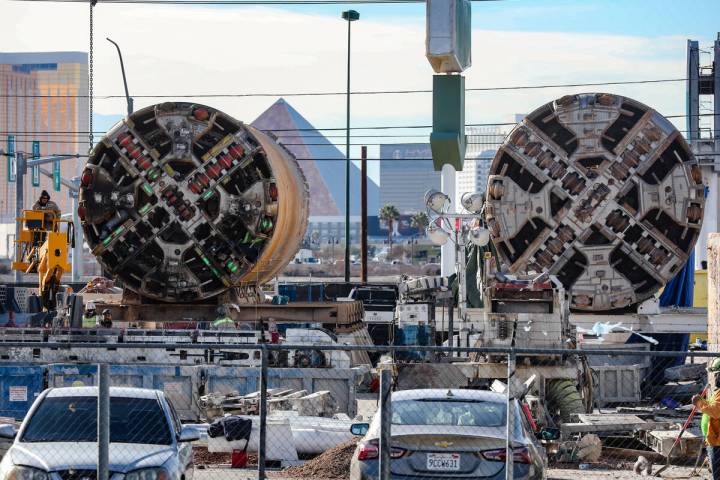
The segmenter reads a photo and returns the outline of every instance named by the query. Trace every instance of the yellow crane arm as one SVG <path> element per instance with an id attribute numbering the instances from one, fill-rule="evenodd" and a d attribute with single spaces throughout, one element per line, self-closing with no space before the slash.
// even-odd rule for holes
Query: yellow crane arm
<path id="1" fill-rule="evenodd" d="M 58 219 L 52 212 L 41 210 L 25 210 L 21 218 L 16 219 L 20 224 L 20 233 L 16 243 L 16 261 L 12 263 L 12 268 L 27 273 L 38 273 L 39 288 L 44 309 L 51 310 L 55 309 L 55 299 L 63 274 L 71 271 L 71 266 L 68 262 L 68 248 L 73 244 L 73 223 Z M 66 231 L 61 231 L 61 223 L 67 223 Z"/>

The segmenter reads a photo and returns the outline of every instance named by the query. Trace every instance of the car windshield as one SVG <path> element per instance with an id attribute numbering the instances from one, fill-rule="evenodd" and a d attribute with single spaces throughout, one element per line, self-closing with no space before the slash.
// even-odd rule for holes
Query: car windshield
<path id="1" fill-rule="evenodd" d="M 421 399 L 417 400 L 392 401 L 392 423 L 398 425 L 429 425 L 462 426 L 500 427 L 506 425 L 506 405 L 502 403 L 470 400 L 430 399 Z"/>
<path id="2" fill-rule="evenodd" d="M 97 442 L 97 397 L 79 397 L 50 397 L 44 399 L 30 420 L 20 441 L 24 442 Z M 171 434 L 163 409 L 157 399 L 147 398 L 112 397 L 110 403 L 110 442 L 121 443 L 167 445 L 171 444 Z"/>

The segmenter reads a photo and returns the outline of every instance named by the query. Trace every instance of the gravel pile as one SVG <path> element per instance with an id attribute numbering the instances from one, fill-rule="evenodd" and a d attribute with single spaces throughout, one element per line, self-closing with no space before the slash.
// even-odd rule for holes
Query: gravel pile
<path id="1" fill-rule="evenodd" d="M 282 477 L 323 479 L 347 479 L 349 475 L 351 460 L 357 444 L 357 438 L 346 442 L 326 451 L 317 457 L 299 466 L 293 467 L 283 470 Z"/>
<path id="2" fill-rule="evenodd" d="M 206 447 L 194 447 L 193 450 L 194 460 L 194 464 L 199 467 L 210 466 L 231 465 L 231 458 L 232 454 L 228 452 L 208 452 Z M 250 466 L 257 466 L 257 455 L 253 453 L 254 454 L 248 454 L 247 465 Z"/>
<path id="3" fill-rule="evenodd" d="M 206 448 L 202 447 L 193 447 L 193 458 L 194 464 L 198 466 L 203 465 L 214 465 L 231 464 L 231 453 L 218 453 L 208 452 Z"/>

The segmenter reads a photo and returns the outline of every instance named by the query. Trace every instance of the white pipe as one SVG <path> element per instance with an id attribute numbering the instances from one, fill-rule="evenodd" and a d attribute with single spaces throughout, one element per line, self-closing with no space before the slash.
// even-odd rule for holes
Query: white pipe
<path id="1" fill-rule="evenodd" d="M 456 188 L 456 171 L 451 165 L 447 164 L 443 166 L 441 173 L 441 191 L 450 198 L 450 212 L 455 212 L 456 208 L 454 203 Z M 447 277 L 455 273 L 455 263 L 456 259 L 455 250 L 455 245 L 450 240 L 441 246 L 441 276 Z"/>

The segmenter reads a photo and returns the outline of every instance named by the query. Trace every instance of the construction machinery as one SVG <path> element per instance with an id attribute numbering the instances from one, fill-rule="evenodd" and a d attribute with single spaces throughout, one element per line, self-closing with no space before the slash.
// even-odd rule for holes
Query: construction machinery
<path id="1" fill-rule="evenodd" d="M 705 199 L 705 190 L 700 169 L 687 143 L 671 123 L 652 109 L 631 99 L 609 94 L 587 94 L 564 97 L 537 109 L 512 131 L 494 159 L 488 181 L 486 221 L 507 273 L 530 271 L 555 275 L 571 293 L 570 307 L 577 310 L 598 312 L 631 307 L 650 297 L 683 268 L 700 233 Z"/>
<path id="2" fill-rule="evenodd" d="M 485 310 L 469 327 L 477 331 L 475 342 L 481 345 L 555 349 L 580 346 L 569 311 L 592 313 L 600 323 L 607 312 L 623 315 L 626 324 L 634 324 L 633 318 L 655 302 L 653 295 L 683 269 L 700 233 L 705 199 L 702 175 L 691 149 L 676 128 L 662 115 L 640 102 L 617 95 L 599 93 L 564 96 L 535 110 L 512 130 L 492 161 L 486 195 L 485 219 L 498 257 L 485 259 Z M 549 411 L 565 421 L 582 407 L 577 387 L 584 389 L 585 408 L 592 407 L 592 382 L 586 365 L 573 359 L 539 356 L 527 358 L 528 364 L 565 369 L 574 363 L 578 374 L 568 378 L 552 375 L 544 388 Z"/>
<path id="3" fill-rule="evenodd" d="M 593 323 L 604 324 L 606 316 L 625 325 L 664 324 L 651 318 L 661 314 L 654 294 L 683 269 L 700 233 L 705 201 L 703 177 L 691 150 L 677 129 L 658 112 L 632 99 L 605 93 L 569 95 L 537 108 L 512 130 L 492 160 L 486 194 L 462 197 L 466 213 L 449 213 L 445 207 L 449 199 L 440 192 L 429 192 L 426 198 L 432 227 L 429 236 L 439 242 L 455 241 L 458 253 L 458 312 L 448 344 L 454 346 L 538 349 L 548 352 L 517 356 L 517 378 L 522 381 L 535 379 L 530 392 L 539 398 L 550 424 L 566 421 L 593 406 L 593 389 L 604 387 L 593 380 L 591 369 L 581 350 L 574 356 L 552 354 L 553 350 L 585 348 L 572 321 L 573 315 L 595 318 Z M 407 365 L 400 369 L 400 385 L 410 388 L 418 385 L 447 387 L 460 383 L 490 386 L 493 380 L 507 379 L 507 354 L 472 355 L 463 359 L 456 354 L 452 365 L 432 364 Z M 492 243 L 486 246 L 484 241 L 483 228 L 488 230 Z M 603 400 L 613 403 L 607 391 Z M 438 231 L 447 224 L 456 228 Z"/>
<path id="4" fill-rule="evenodd" d="M 12 264 L 12 269 L 28 274 L 38 274 L 38 287 L 42 308 L 46 311 L 54 311 L 57 306 L 57 296 L 63 275 L 71 271 L 71 266 L 68 260 L 68 247 L 74 248 L 74 225 L 72 221 L 64 220 L 56 216 L 54 212 L 45 210 L 23 210 L 21 217 L 16 219 L 19 226 L 19 236 L 15 243 L 16 253 L 16 260 Z"/>
<path id="5" fill-rule="evenodd" d="M 290 262 L 298 249 L 307 225 L 308 213 L 308 192 L 306 182 L 295 158 L 268 135 L 210 107 L 190 103 L 168 102 L 137 111 L 111 129 L 95 147 L 81 176 L 79 212 L 86 239 L 93 253 L 107 272 L 118 278 L 124 287 L 144 299 L 171 303 L 190 303 L 216 299 L 234 289 L 261 285 L 271 279 Z"/>
<path id="6" fill-rule="evenodd" d="M 221 306 L 234 321 L 249 322 L 271 318 L 278 323 L 297 322 L 345 330 L 361 328 L 362 305 L 350 304 L 271 305 L 260 288 L 291 262 L 300 245 L 307 226 L 309 212 L 307 183 L 295 157 L 271 136 L 210 107 L 193 103 L 167 102 L 138 110 L 109 130 L 92 151 L 80 178 L 79 215 L 88 245 L 107 274 L 112 275 L 123 289 L 122 298 L 110 300 L 106 294 L 91 299 L 112 311 L 114 321 L 141 322 L 146 326 L 165 324 L 193 326 L 215 318 Z"/>

